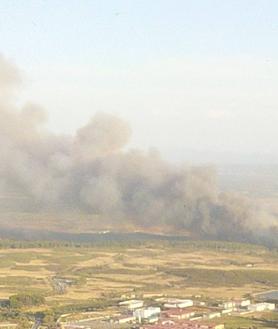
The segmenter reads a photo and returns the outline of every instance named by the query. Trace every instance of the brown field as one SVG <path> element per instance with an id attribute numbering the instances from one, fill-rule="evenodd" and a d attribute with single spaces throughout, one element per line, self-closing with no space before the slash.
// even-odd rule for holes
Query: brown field
<path id="1" fill-rule="evenodd" d="M 0 250 L 0 298 L 5 298 L 18 292 L 31 291 L 43 293 L 46 297 L 49 305 L 56 303 L 60 305 L 79 302 L 111 295 L 117 296 L 133 294 L 139 295 L 160 293 L 175 296 L 184 296 L 201 295 L 205 297 L 224 298 L 238 297 L 256 292 L 278 287 L 278 270 L 277 253 L 270 251 L 263 247 L 247 247 L 240 246 L 240 251 L 233 247 L 223 247 L 215 249 L 211 246 L 193 245 L 185 243 L 172 244 L 159 242 L 149 242 L 137 247 L 112 246 L 108 247 L 72 248 L 62 248 L 4 249 Z M 71 278 L 75 282 L 63 293 L 57 293 L 53 287 L 52 277 Z M 252 268 L 246 265 L 252 263 Z"/>

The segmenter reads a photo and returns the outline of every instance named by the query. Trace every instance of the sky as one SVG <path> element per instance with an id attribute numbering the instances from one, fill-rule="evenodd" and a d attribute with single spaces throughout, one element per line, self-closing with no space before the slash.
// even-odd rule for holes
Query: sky
<path id="1" fill-rule="evenodd" d="M 278 2 L 274 0 L 190 0 L 128 0 L 89 0 L 1 0 L 0 5 L 0 52 L 20 69 L 23 83 L 15 100 L 20 104 L 31 101 L 39 104 L 48 112 L 48 129 L 58 133 L 72 134 L 98 111 L 116 114 L 129 122 L 133 131 L 130 147 L 157 148 L 168 160 L 201 163 L 278 163 L 277 141 L 278 137 L 278 59 Z"/>

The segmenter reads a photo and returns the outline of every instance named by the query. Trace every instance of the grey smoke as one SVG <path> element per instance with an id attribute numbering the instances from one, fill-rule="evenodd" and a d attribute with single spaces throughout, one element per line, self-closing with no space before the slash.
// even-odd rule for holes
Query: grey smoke
<path id="1" fill-rule="evenodd" d="M 109 218 L 115 222 L 128 222 L 140 227 L 152 227 L 163 226 L 191 232 L 197 236 L 212 238 L 255 241 L 259 237 L 266 239 L 273 237 L 277 228 L 277 219 L 247 198 L 232 193 L 221 193 L 217 186 L 217 178 L 213 168 L 202 167 L 192 168 L 174 166 L 164 161 L 156 151 L 145 152 L 140 150 L 131 150 L 127 148 L 131 133 L 129 125 L 124 121 L 112 115 L 97 113 L 86 126 L 79 129 L 74 136 L 55 135 L 44 128 L 45 114 L 37 105 L 29 104 L 18 110 L 13 101 L 19 79 L 16 69 L 3 58 L 0 58 L 0 148 L 1 152 L 0 165 L 0 209 L 5 210 L 8 205 L 18 211 L 59 213 L 63 212 L 78 211 L 98 216 L 99 220 Z"/>

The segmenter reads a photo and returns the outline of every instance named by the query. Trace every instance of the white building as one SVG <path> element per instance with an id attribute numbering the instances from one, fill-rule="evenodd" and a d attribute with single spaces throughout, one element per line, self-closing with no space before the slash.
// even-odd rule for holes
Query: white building
<path id="1" fill-rule="evenodd" d="M 243 307 L 248 307 L 251 303 L 252 302 L 248 299 L 244 299 L 246 300 L 236 300 L 235 303 L 236 307 L 242 308 Z"/>
<path id="2" fill-rule="evenodd" d="M 217 318 L 221 317 L 221 313 L 219 312 L 210 312 L 212 313 L 208 313 L 203 316 L 204 319 L 210 319 Z"/>
<path id="3" fill-rule="evenodd" d="M 188 299 L 168 299 L 166 303 L 164 305 L 165 308 L 184 308 L 188 307 L 193 306 L 193 301 Z"/>
<path id="4" fill-rule="evenodd" d="M 158 321 L 161 311 L 160 307 L 147 307 L 149 308 L 144 308 L 135 310 L 133 313 L 134 316 L 138 321 L 140 324 L 143 320 L 147 320 L 149 322 L 154 322 Z"/>
<path id="5" fill-rule="evenodd" d="M 234 310 L 233 308 L 229 309 L 225 309 L 221 311 L 221 314 L 225 315 L 229 314 L 228 315 L 232 313 Z"/>
<path id="6" fill-rule="evenodd" d="M 125 307 L 130 310 L 134 310 L 140 308 L 142 308 L 144 304 L 144 301 L 140 300 L 129 300 L 125 301 L 121 302 L 120 301 L 119 306 Z"/>
<path id="7" fill-rule="evenodd" d="M 275 304 L 273 303 L 259 303 L 255 304 L 252 304 L 248 306 L 248 310 L 252 312 L 256 312 L 269 311 L 275 310 Z"/>
<path id="8" fill-rule="evenodd" d="M 224 302 L 220 304 L 219 303 L 219 307 L 221 307 L 225 309 L 234 309 L 236 307 L 236 303 L 233 301 L 226 301 L 228 302 Z"/>

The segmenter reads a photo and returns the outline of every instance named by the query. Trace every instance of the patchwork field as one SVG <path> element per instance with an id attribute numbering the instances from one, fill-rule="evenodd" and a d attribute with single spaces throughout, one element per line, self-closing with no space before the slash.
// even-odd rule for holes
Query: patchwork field
<path id="1" fill-rule="evenodd" d="M 48 248 L 37 248 L 17 247 L 0 249 L 0 298 L 5 298 L 20 292 L 37 292 L 45 296 L 47 303 L 44 308 L 82 303 L 94 299 L 106 298 L 110 296 L 118 297 L 122 295 L 165 294 L 176 296 L 183 296 L 201 295 L 205 298 L 228 298 L 237 297 L 278 287 L 278 251 L 271 251 L 264 247 L 239 244 L 215 242 L 192 242 L 146 241 L 138 244 L 134 242 L 127 245 L 116 243 L 110 245 L 86 246 L 59 246 Z M 61 291 L 54 278 L 61 280 L 68 280 Z"/>

